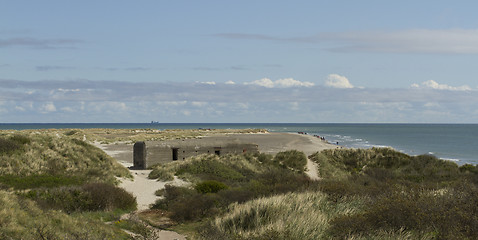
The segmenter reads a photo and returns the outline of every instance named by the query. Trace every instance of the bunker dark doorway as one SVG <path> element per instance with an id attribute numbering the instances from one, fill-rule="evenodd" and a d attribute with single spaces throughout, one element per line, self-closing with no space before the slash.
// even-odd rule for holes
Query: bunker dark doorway
<path id="1" fill-rule="evenodd" d="M 136 142 L 133 147 L 133 158 L 134 168 L 139 169 L 144 169 L 146 166 L 146 149 L 145 142 Z"/>
<path id="2" fill-rule="evenodd" d="M 219 156 L 220 156 L 220 150 L 215 150 L 215 154 Z"/>
<path id="3" fill-rule="evenodd" d="M 178 160 L 178 148 L 172 148 L 172 160 L 174 161 Z"/>

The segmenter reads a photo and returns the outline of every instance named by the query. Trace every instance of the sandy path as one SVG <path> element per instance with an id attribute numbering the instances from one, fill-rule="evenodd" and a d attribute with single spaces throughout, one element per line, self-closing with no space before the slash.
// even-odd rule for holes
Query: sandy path
<path id="1" fill-rule="evenodd" d="M 155 203 L 158 198 L 155 194 L 155 191 L 164 188 L 166 184 L 179 185 L 185 185 L 187 183 L 178 179 L 169 182 L 165 182 L 153 180 L 147 178 L 151 170 L 130 170 L 130 171 L 134 178 L 133 180 L 127 179 L 121 179 L 120 187 L 133 194 L 136 198 L 138 206 L 137 207 L 137 211 L 147 210 L 151 204 Z M 117 161 L 126 167 L 132 167 L 132 145 L 122 143 L 116 144 L 104 145 L 97 143 L 93 144 L 112 157 L 119 160 Z M 155 236 L 162 240 L 186 240 L 186 237 L 175 232 L 157 229 L 153 229 Z"/>

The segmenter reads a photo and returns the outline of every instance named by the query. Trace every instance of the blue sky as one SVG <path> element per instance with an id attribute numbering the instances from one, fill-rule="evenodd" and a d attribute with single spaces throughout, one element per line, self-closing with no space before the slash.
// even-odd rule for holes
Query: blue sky
<path id="1" fill-rule="evenodd" d="M 478 3 L 472 1 L 207 1 L 53 1 L 0 0 L 0 122 L 148 122 L 152 120 L 164 122 L 361 122 L 478 123 Z"/>

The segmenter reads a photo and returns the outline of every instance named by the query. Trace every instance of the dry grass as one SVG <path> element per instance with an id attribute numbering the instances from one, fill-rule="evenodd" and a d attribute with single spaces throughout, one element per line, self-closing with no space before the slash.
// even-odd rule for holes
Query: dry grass
<path id="1" fill-rule="evenodd" d="M 129 239 L 128 235 L 121 231 L 112 227 L 106 225 L 101 222 L 80 216 L 71 216 L 58 211 L 45 211 L 38 208 L 34 202 L 20 198 L 13 194 L 0 190 L 0 239 L 96 239 Z"/>
<path id="2" fill-rule="evenodd" d="M 218 134 L 254 133 L 263 133 L 267 131 L 260 129 L 187 129 L 161 130 L 153 129 L 67 129 L 63 130 L 46 130 L 49 131 L 54 131 L 60 134 L 65 134 L 82 138 L 84 137 L 87 141 L 94 142 L 108 143 L 123 142 L 133 143 L 137 141 L 152 141 L 159 140 L 182 139 L 191 139 Z"/>
<path id="3" fill-rule="evenodd" d="M 120 177 L 124 177 L 129 176 L 129 171 L 106 154 L 101 150 L 73 135 L 62 133 L 52 130 L 30 130 L 26 131 L 0 131 L 0 139 L 13 140 L 19 139 L 28 140 L 23 142 L 16 151 L 0 153 L 0 175 L 6 175 L 27 176 L 31 175 L 76 176 L 83 178 L 90 182 L 115 182 L 115 176 Z"/>
<path id="4" fill-rule="evenodd" d="M 356 210 L 356 205 L 361 203 L 359 199 L 352 199 L 333 205 L 327 200 L 327 195 L 319 192 L 306 192 L 304 193 L 291 193 L 264 198 L 257 199 L 241 204 L 232 204 L 229 208 L 228 213 L 221 217 L 216 218 L 212 223 L 212 227 L 216 232 L 216 236 L 220 235 L 227 236 L 235 236 L 239 239 L 264 239 L 268 236 L 273 236 L 277 239 L 324 239 L 326 231 L 328 227 L 330 219 L 339 214 L 349 214 Z"/>
<path id="5" fill-rule="evenodd" d="M 203 166 L 211 169 L 211 166 L 226 166 L 228 167 L 223 169 L 223 175 L 227 175 L 232 166 L 237 169 L 241 169 L 244 171 L 249 171 L 257 174 L 265 171 L 261 166 L 261 164 L 256 157 L 250 156 L 248 160 L 242 155 L 231 155 L 219 156 L 211 154 L 202 154 L 204 155 L 194 156 L 181 161 L 176 161 L 165 164 L 153 166 L 149 178 L 164 181 L 172 180 L 174 175 L 187 166 L 191 171 L 197 171 L 190 168 L 201 168 L 201 162 L 208 162 Z M 185 173 L 180 175 L 181 178 L 192 183 L 198 183 L 200 179 L 193 175 Z M 199 171 L 206 169 L 196 169 Z"/>

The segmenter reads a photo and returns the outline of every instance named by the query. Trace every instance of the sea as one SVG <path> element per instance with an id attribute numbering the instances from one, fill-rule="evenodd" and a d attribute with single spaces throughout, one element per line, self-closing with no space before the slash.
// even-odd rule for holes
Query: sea
<path id="1" fill-rule="evenodd" d="M 478 165 L 478 124 L 380 124 L 306 123 L 161 123 L 153 122 L 151 123 L 0 123 L 0 129 L 4 130 L 43 129 L 65 129 L 76 128 L 80 129 L 91 128 L 136 129 L 240 129 L 265 129 L 271 132 L 288 132 L 292 133 L 303 132 L 307 134 L 323 137 L 331 143 L 350 148 L 390 147 L 401 152 L 411 155 L 430 154 L 442 159 L 453 161 L 460 165 L 467 164 Z"/>

